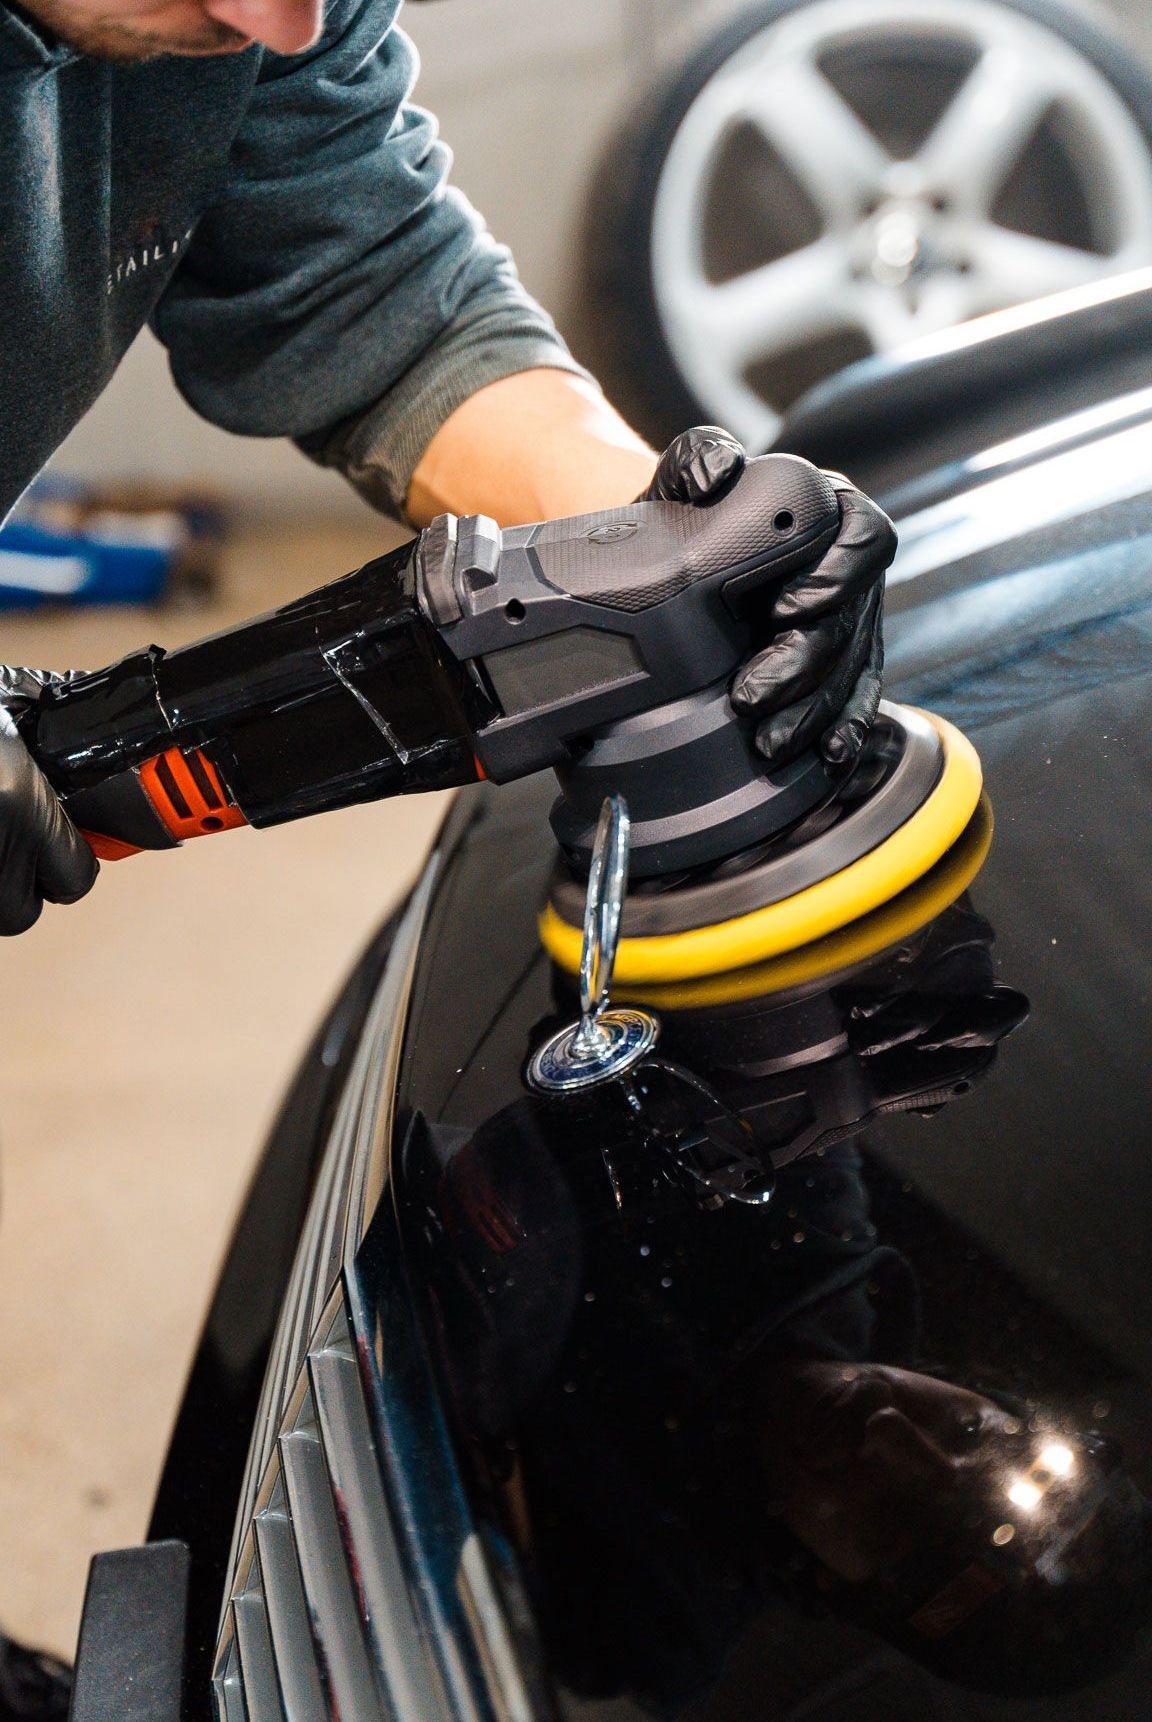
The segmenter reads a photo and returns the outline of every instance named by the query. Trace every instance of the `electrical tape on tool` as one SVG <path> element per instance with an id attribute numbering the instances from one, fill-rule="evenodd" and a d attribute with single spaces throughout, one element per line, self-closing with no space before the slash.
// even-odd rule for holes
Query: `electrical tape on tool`
<path id="1" fill-rule="evenodd" d="M 844 779 L 814 748 L 771 770 L 755 750 L 754 725 L 731 708 L 732 675 L 758 647 L 764 609 L 791 579 L 815 568 L 841 532 L 841 498 L 830 477 L 798 457 L 772 453 L 749 460 L 722 496 L 700 507 L 648 497 L 617 509 L 503 529 L 484 517 L 441 518 L 415 540 L 268 614 L 169 652 L 154 644 L 104 668 L 49 685 L 18 717 L 21 735 L 68 813 L 105 857 L 177 847 L 185 840 L 244 825 L 260 828 L 382 797 L 556 771 L 560 793 L 551 815 L 554 832 L 569 859 L 587 857 L 605 792 L 620 793 L 630 805 L 632 877 L 654 879 L 712 868 L 788 832 L 829 803 Z M 705 969 L 752 961 L 759 949 L 715 952 L 708 932 L 672 961 Z M 819 880 L 843 864 L 822 850 L 810 863 Z M 895 823 L 896 782 L 875 820 Z M 655 939 L 656 975 L 669 971 Z"/>
<path id="2" fill-rule="evenodd" d="M 964 832 L 978 805 L 982 789 L 982 770 L 974 747 L 952 724 L 926 712 L 943 743 L 944 759 L 939 779 L 924 803 L 877 847 L 838 872 L 784 900 L 714 925 L 648 937 L 621 938 L 614 973 L 618 984 L 650 985 L 702 977 L 751 965 L 811 943 L 851 923 L 898 895 L 932 868 Z M 539 934 L 544 947 L 559 966 L 574 974 L 579 970 L 581 931 L 560 918 L 552 904 L 547 904 L 540 917 Z"/>

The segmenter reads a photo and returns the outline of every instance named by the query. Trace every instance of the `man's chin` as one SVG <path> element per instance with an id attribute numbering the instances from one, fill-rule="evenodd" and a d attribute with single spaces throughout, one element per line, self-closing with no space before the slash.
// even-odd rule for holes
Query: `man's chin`
<path id="1" fill-rule="evenodd" d="M 223 27 L 219 35 L 190 37 L 166 36 L 156 33 L 138 33 L 122 27 L 111 27 L 106 30 L 85 32 L 85 40 L 75 40 L 72 44 L 91 57 L 118 63 L 142 63 L 167 56 L 190 57 L 210 57 L 240 53 L 252 45 L 252 39 Z"/>
<path id="2" fill-rule="evenodd" d="M 24 0 L 22 9 L 36 22 L 47 26 L 56 39 L 92 58 L 126 64 L 151 61 L 165 56 L 206 57 L 240 53 L 252 46 L 252 39 L 225 24 L 209 18 L 201 19 L 198 29 L 186 33 L 157 31 L 134 27 L 131 22 L 94 15 L 67 4 L 67 0 Z"/>
<path id="3" fill-rule="evenodd" d="M 253 46 L 253 39 L 232 32 L 226 40 L 217 41 L 211 44 L 186 42 L 177 44 L 173 42 L 156 45 L 149 54 L 149 58 L 171 55 L 182 57 L 215 57 L 238 54 Z"/>

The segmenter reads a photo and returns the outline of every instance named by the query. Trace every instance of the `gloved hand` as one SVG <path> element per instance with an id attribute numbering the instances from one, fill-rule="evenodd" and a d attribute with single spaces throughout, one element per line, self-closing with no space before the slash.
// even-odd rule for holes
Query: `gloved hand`
<path id="1" fill-rule="evenodd" d="M 775 637 L 736 674 L 731 691 L 733 707 L 756 718 L 756 749 L 774 765 L 782 765 L 815 744 L 830 764 L 845 765 L 857 758 L 877 713 L 883 668 L 882 616 L 884 573 L 896 550 L 896 534 L 886 515 L 840 474 L 827 474 L 839 495 L 841 527 L 837 538 L 814 568 L 787 581 L 764 615 L 764 628 Z M 641 500 L 665 500 L 700 505 L 719 499 L 741 473 L 747 456 L 735 438 L 717 427 L 701 426 L 682 433 L 662 454 L 654 478 Z"/>
<path id="2" fill-rule="evenodd" d="M 67 680 L 72 672 L 63 675 L 0 665 L 0 935 L 14 935 L 29 929 L 39 917 L 45 900 L 70 904 L 85 895 L 95 881 L 99 868 L 92 850 L 65 813 L 54 791 L 32 760 L 16 728 L 15 718 L 48 686 Z"/>

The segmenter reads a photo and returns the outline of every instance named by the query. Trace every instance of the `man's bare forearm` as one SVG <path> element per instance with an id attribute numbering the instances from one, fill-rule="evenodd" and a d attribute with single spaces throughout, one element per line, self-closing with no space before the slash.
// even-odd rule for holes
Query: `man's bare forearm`
<path id="1" fill-rule="evenodd" d="M 626 504 L 646 488 L 655 469 L 656 455 L 591 384 L 565 370 L 535 369 L 514 374 L 483 387 L 465 401 L 442 423 L 415 469 L 405 507 L 411 523 L 421 527 L 441 512 L 484 513 L 506 526 Z"/>

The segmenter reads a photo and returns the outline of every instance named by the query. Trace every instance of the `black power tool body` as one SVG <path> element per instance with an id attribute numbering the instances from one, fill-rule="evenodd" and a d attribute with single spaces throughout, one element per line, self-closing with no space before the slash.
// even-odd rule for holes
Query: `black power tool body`
<path id="1" fill-rule="evenodd" d="M 553 767 L 562 789 L 551 819 L 560 845 L 577 867 L 587 859 L 603 794 L 622 792 L 632 812 L 631 872 L 638 880 L 709 865 L 787 829 L 835 793 L 838 776 L 814 751 L 774 771 L 755 752 L 751 726 L 733 711 L 727 692 L 733 672 L 764 639 L 757 620 L 787 577 L 819 560 L 839 531 L 838 497 L 827 477 L 803 460 L 773 454 L 751 461 L 724 495 L 703 505 L 647 501 L 584 516 L 500 531 L 488 518 L 441 516 L 411 543 L 272 613 L 168 654 L 155 646 L 49 689 L 18 721 L 37 761 L 98 853 L 113 857 L 244 824 L 264 826 L 382 796 L 451 786 L 485 777 L 501 783 Z"/>

